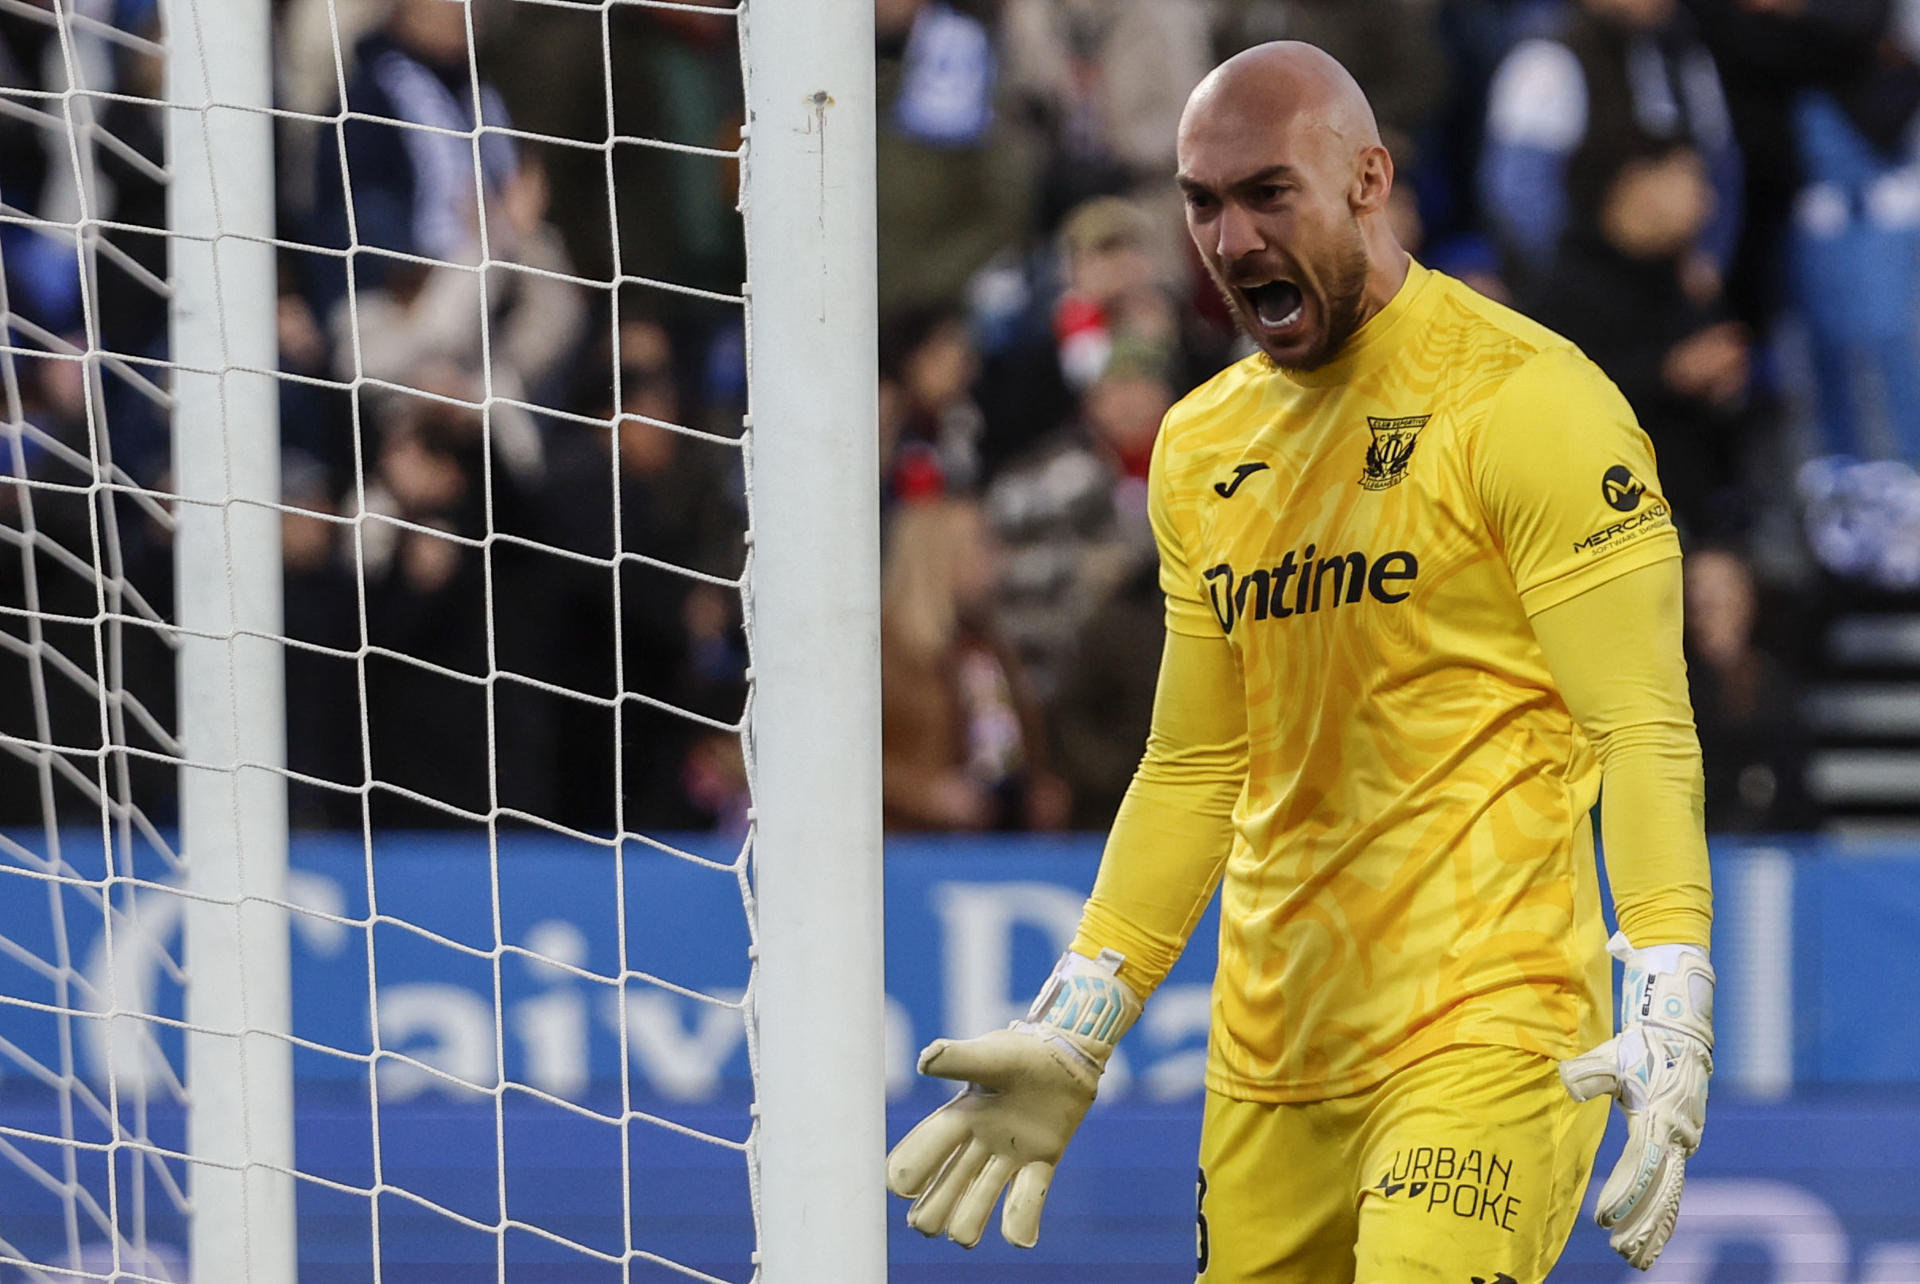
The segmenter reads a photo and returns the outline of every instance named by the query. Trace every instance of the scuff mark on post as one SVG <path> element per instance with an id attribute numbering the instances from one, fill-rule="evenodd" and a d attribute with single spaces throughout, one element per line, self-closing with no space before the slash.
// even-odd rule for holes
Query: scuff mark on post
<path id="1" fill-rule="evenodd" d="M 809 98 L 813 117 L 809 131 L 816 137 L 816 151 L 819 169 L 817 185 L 817 220 L 824 244 L 827 228 L 827 147 L 825 137 L 826 111 L 836 103 L 828 91 L 823 89 L 814 92 Z M 823 257 L 821 303 L 818 319 L 824 324 L 826 320 L 826 303 L 831 266 Z"/>

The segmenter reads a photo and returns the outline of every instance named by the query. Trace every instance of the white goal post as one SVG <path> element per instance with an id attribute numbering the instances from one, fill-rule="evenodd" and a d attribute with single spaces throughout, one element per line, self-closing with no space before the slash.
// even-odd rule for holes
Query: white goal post
<path id="1" fill-rule="evenodd" d="M 487 136 L 605 155 L 615 280 L 506 264 L 606 298 L 613 321 L 613 422 L 495 388 L 489 363 L 478 398 L 422 393 L 474 414 L 488 460 L 496 413 L 529 411 L 610 435 L 613 530 L 604 556 L 497 530 L 489 464 L 482 533 L 439 531 L 367 508 L 323 514 L 351 540 L 358 636 L 337 646 L 298 638 L 283 611 L 283 521 L 311 516 L 284 493 L 279 401 L 290 378 L 350 396 L 397 391 L 389 378 L 283 373 L 278 321 L 288 257 L 356 254 L 292 241 L 276 222 L 275 127 L 317 128 L 345 169 L 347 109 L 325 117 L 275 104 L 271 0 L 157 0 L 159 34 L 116 29 L 113 4 L 0 0 L 0 9 L 53 31 L 46 66 L 64 66 L 64 87 L 0 91 L 0 118 L 30 122 L 74 175 L 74 207 L 44 212 L 1 192 L 0 226 L 71 249 L 85 327 L 61 333 L 0 289 L 0 666 L 0 702 L 31 696 L 21 718 L 0 709 L 0 765 L 35 783 L 42 807 L 31 831 L 0 806 L 0 1248 L 0 1275 L 34 1280 L 295 1284 L 307 1263 L 314 1200 L 372 1243 L 328 1247 L 335 1262 L 363 1250 L 376 1278 L 407 1278 L 383 1257 L 382 1228 L 407 1219 L 490 1244 L 486 1278 L 511 1279 L 509 1241 L 573 1280 L 681 1277 L 723 1284 L 878 1284 L 886 1278 L 883 943 L 881 870 L 874 26 L 871 0 L 445 0 L 468 14 L 488 3 L 609 16 L 648 11 L 737 23 L 745 117 L 738 150 L 618 134 L 612 37 L 602 36 L 603 65 L 576 70 L 607 85 L 607 137 L 583 142 L 493 125 L 470 51 L 473 128 L 380 120 L 469 147 L 478 191 Z M 419 673 L 481 693 L 487 726 L 486 808 L 421 798 L 472 831 L 487 892 L 470 935 L 392 909 L 371 797 L 407 791 L 377 776 L 368 663 L 399 660 L 369 629 L 368 533 L 439 540 L 485 568 L 485 670 L 477 676 L 422 662 Z M 744 318 L 747 415 L 737 435 L 653 420 L 620 402 L 622 288 L 682 288 L 621 272 L 612 159 L 621 145 L 738 164 L 747 274 L 738 295 L 683 289 Z M 622 790 L 622 717 L 639 706 L 739 737 L 750 805 L 734 857 L 628 830 L 619 798 L 611 838 L 500 801 L 496 691 L 512 688 L 593 708 L 613 726 L 613 790 Z M 633 419 L 734 454 L 744 477 L 745 565 L 736 579 L 627 551 L 620 523 L 621 428 Z M 735 722 L 621 686 L 621 575 L 636 564 L 733 592 L 745 633 L 745 706 Z M 493 557 L 502 549 L 605 575 L 614 613 L 611 696 L 515 670 L 494 649 Z M 628 887 L 658 867 L 736 881 L 745 938 L 744 982 L 679 979 L 645 953 Z M 644 1234 L 648 1149 L 690 1141 L 731 1159 L 749 1205 L 738 1262 L 670 1255 Z M 515 1216 L 531 1177 L 509 1170 L 529 1131 L 521 1107 L 596 1134 L 620 1208 L 585 1229 Z M 289 768 L 287 666 L 296 649 L 356 668 L 363 779 L 342 783 Z M 554 918 L 508 924 L 503 828 L 540 831 L 615 890 L 604 941 Z M 473 1110 L 496 1168 L 477 1200 L 407 1185 L 424 1144 L 391 1142 L 403 1087 Z M 717 1048 L 730 1021 L 751 1071 L 751 1102 L 738 1131 L 670 1109 L 700 1074 L 660 1072 L 661 1101 L 634 1097 L 651 1046 Z M 304 890 L 288 812 L 289 783 L 355 798 L 362 818 L 334 900 Z M 357 1087 L 370 1154 L 318 1162 L 295 1144 L 308 1123 L 297 1069 L 324 1062 Z M 114 241 L 153 232 L 104 214 L 95 161 L 107 155 L 165 185 L 165 281 Z M 165 351 L 120 352 L 102 335 L 102 263 L 166 302 Z M 329 966 L 363 971 L 366 1031 L 312 1035 L 299 979 L 315 975 L 317 940 Z M 163 481 L 117 463 L 116 379 L 163 412 L 170 433 Z M 42 424 L 34 372 L 65 363 L 85 380 L 82 441 Z M 484 1041 L 424 1049 L 394 1031 L 407 1019 L 432 1027 L 436 1001 L 491 1021 Z M 171 608 L 123 562 L 120 524 L 140 521 L 171 560 Z M 382 1009 L 409 949 L 484 975 L 469 994 L 439 980 Z M 110 105 L 154 113 L 165 162 L 146 158 L 99 123 Z M 166 653 L 177 707 L 123 677 L 122 650 L 143 644 Z M 487 192 L 480 190 L 480 263 L 414 258 L 420 269 L 478 275 L 481 351 L 489 350 Z M 164 67 L 164 91 L 113 82 L 104 69 L 123 50 Z M 177 772 L 177 795 L 148 816 L 129 773 Z M 85 603 L 42 592 L 52 575 L 91 579 Z M 35 516 L 62 503 L 85 512 L 78 537 Z M 6 1084 L 18 1079 L 45 1097 L 10 1114 Z M 372 467 L 355 437 L 355 485 L 364 502 Z M 19 1190 L 47 1199 L 51 1213 L 6 1206 Z M 341 93 L 352 36 L 333 33 Z"/>
<path id="2" fill-rule="evenodd" d="M 767 1284 L 884 1280 L 883 980 L 880 839 L 877 374 L 873 6 L 865 0 L 752 0 L 744 12 L 748 105 L 744 192 L 749 257 L 748 308 L 752 423 L 748 448 L 755 528 L 752 580 L 755 691 L 752 733 L 758 834 L 761 1231 Z"/>
<path id="3" fill-rule="evenodd" d="M 281 584 L 280 443 L 276 393 L 274 215 L 269 12 L 266 0 L 168 0 L 165 8 L 169 251 L 176 620 L 179 631 L 180 844 L 187 875 L 182 927 L 186 1036 L 189 1261 L 194 1283 L 292 1284 L 296 1277 L 294 1113 L 287 901 L 287 800 Z"/>
<path id="4" fill-rule="evenodd" d="M 766 1284 L 885 1279 L 883 988 L 879 854 L 879 591 L 876 280 L 874 268 L 874 7 L 865 0 L 752 0 L 745 12 L 748 130 L 743 186 L 747 224 L 747 313 L 753 425 L 747 449 L 755 510 L 753 553 L 753 754 L 758 837 L 761 1235 Z"/>

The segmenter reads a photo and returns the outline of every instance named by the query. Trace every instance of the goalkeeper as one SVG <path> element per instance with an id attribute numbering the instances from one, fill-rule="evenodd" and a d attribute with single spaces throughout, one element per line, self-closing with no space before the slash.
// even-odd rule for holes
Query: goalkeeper
<path id="1" fill-rule="evenodd" d="M 1178 404 L 1159 433 L 1149 487 L 1168 631 L 1147 751 L 1115 822 L 1076 938 L 1023 1022 L 976 1039 L 932 1043 L 919 1069 L 967 1086 L 896 1145 L 887 1176 L 920 1231 L 976 1244 L 1005 1189 L 1002 1234 L 1020 1246 L 1036 1242 L 1047 1186 L 1115 1045 L 1170 968 L 1217 886 L 1223 889 L 1199 1174 L 1198 1277 L 1207 1284 L 1540 1283 L 1560 1253 L 1583 1195 L 1612 1097 L 1626 1111 L 1630 1138 L 1598 1201 L 1598 1219 L 1631 1264 L 1650 1266 L 1673 1229 L 1687 1157 L 1700 1139 L 1711 1058 L 1710 894 L 1699 762 L 1681 655 L 1680 545 L 1647 439 L 1614 386 L 1559 336 L 1410 260 L 1386 217 L 1394 170 L 1363 95 L 1341 66 L 1314 47 L 1289 42 L 1253 48 L 1217 68 L 1193 93 L 1179 128 L 1179 179 L 1193 241 L 1256 352 Z M 1606 939 L 1589 814 L 1604 788 L 1604 838 L 1620 933 Z M 1610 1021 L 1608 949 L 1627 963 L 1619 1028 Z"/>

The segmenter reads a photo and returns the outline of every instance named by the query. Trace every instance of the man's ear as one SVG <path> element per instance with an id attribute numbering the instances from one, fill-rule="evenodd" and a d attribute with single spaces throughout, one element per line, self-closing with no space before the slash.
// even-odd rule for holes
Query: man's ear
<path id="1" fill-rule="evenodd" d="M 1394 179 L 1394 164 L 1390 153 L 1383 145 L 1375 144 L 1363 149 L 1356 160 L 1356 169 L 1349 197 L 1350 206 L 1355 215 L 1379 212 L 1385 210 Z"/>

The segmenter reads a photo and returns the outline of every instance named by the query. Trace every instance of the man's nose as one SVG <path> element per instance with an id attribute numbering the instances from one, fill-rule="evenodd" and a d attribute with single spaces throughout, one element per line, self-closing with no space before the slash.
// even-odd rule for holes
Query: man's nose
<path id="1" fill-rule="evenodd" d="M 1264 248 L 1264 240 L 1250 214 L 1230 203 L 1223 206 L 1217 226 L 1217 252 L 1222 264 L 1229 264 Z"/>

